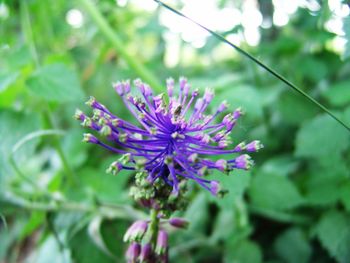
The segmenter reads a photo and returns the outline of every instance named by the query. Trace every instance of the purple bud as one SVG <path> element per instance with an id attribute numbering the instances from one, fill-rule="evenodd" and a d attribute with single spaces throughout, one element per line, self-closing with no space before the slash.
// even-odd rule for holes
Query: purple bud
<path id="1" fill-rule="evenodd" d="M 252 161 L 250 156 L 246 154 L 245 154 L 238 156 L 235 160 L 235 164 L 236 168 L 241 169 L 247 170 L 248 169 L 253 165 L 253 161 Z"/>
<path id="2" fill-rule="evenodd" d="M 138 220 L 131 225 L 125 234 L 123 238 L 124 243 L 125 242 L 132 241 L 141 241 L 146 232 L 148 227 L 148 223 L 146 221 L 142 220 Z"/>
<path id="3" fill-rule="evenodd" d="M 113 87 L 118 94 L 118 95 L 122 96 L 124 95 L 124 91 L 123 84 L 120 82 L 115 83 L 111 84 L 113 85 Z"/>
<path id="4" fill-rule="evenodd" d="M 242 109 L 241 108 L 237 108 L 233 113 L 233 117 L 234 119 L 238 119 L 243 113 Z"/>
<path id="5" fill-rule="evenodd" d="M 187 79 L 183 77 L 180 77 L 179 82 L 180 86 L 180 90 L 183 90 L 185 86 L 187 83 Z"/>
<path id="6" fill-rule="evenodd" d="M 184 94 L 187 96 L 191 87 L 187 82 L 186 85 L 184 87 Z"/>
<path id="7" fill-rule="evenodd" d="M 256 140 L 253 141 L 246 145 L 246 150 L 249 152 L 255 152 L 264 147 L 261 143 L 260 141 Z"/>
<path id="8" fill-rule="evenodd" d="M 140 257 L 139 260 L 140 258 L 140 263 L 143 263 L 150 262 L 151 258 L 153 253 L 151 244 L 150 243 L 146 243 L 146 244 L 142 246 L 141 251 Z"/>
<path id="9" fill-rule="evenodd" d="M 83 142 L 86 142 L 94 144 L 98 144 L 99 142 L 99 140 L 93 135 L 89 133 L 85 133 L 83 136 Z"/>
<path id="10" fill-rule="evenodd" d="M 198 98 L 195 104 L 195 107 L 194 107 L 197 111 L 201 109 L 203 105 L 204 104 L 203 99 L 199 98 L 199 100 Z"/>
<path id="11" fill-rule="evenodd" d="M 166 81 L 167 89 L 169 98 L 170 97 L 174 96 L 173 95 L 174 83 L 174 79 L 172 78 L 168 78 Z"/>
<path id="12" fill-rule="evenodd" d="M 108 167 L 106 171 L 107 173 L 111 173 L 112 175 L 116 175 L 123 169 L 123 165 L 120 162 L 116 161 L 114 162 Z"/>
<path id="13" fill-rule="evenodd" d="M 155 251 L 158 255 L 162 255 L 167 251 L 168 245 L 168 235 L 166 231 L 162 230 L 161 229 L 158 233 L 157 242 L 156 246 Z"/>
<path id="14" fill-rule="evenodd" d="M 192 93 L 192 97 L 196 97 L 200 94 L 199 93 L 198 89 L 195 89 Z"/>
<path id="15" fill-rule="evenodd" d="M 182 218 L 178 218 L 174 217 L 176 218 L 172 218 L 168 220 L 169 224 L 175 227 L 180 228 L 184 228 L 186 229 L 188 227 L 189 223 L 188 221 Z"/>
<path id="16" fill-rule="evenodd" d="M 130 244 L 128 248 L 125 256 L 128 261 L 128 262 L 132 262 L 132 263 L 136 262 L 140 254 L 141 249 L 141 245 L 135 242 L 134 242 Z"/>
<path id="17" fill-rule="evenodd" d="M 221 159 L 215 162 L 215 166 L 221 171 L 223 172 L 227 170 L 228 166 L 227 165 L 227 161 L 223 159 Z"/>
<path id="18" fill-rule="evenodd" d="M 245 148 L 246 150 L 246 146 L 244 142 L 242 142 L 238 144 L 234 149 L 235 152 L 240 152 L 244 150 Z"/>
<path id="19" fill-rule="evenodd" d="M 130 92 L 131 88 L 130 84 L 130 80 L 127 80 L 123 82 L 124 94 L 128 94 Z"/>
<path id="20" fill-rule="evenodd" d="M 227 101 L 226 100 L 222 102 L 218 108 L 217 112 L 220 113 L 226 110 L 228 107 Z"/>
<path id="21" fill-rule="evenodd" d="M 76 110 L 74 116 L 74 118 L 78 120 L 83 121 L 85 120 L 86 116 L 81 110 L 77 109 Z"/>
<path id="22" fill-rule="evenodd" d="M 204 96 L 204 98 L 203 96 L 205 102 L 208 103 L 210 103 L 213 98 L 214 94 L 212 90 L 207 88 L 205 91 Z"/>
<path id="23" fill-rule="evenodd" d="M 220 190 L 220 185 L 218 181 L 213 180 L 213 181 L 210 182 L 210 189 L 211 193 L 215 196 L 217 196 Z"/>

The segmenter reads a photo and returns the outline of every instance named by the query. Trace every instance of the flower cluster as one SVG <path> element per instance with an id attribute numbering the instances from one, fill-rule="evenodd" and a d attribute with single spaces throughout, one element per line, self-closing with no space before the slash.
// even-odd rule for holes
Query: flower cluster
<path id="1" fill-rule="evenodd" d="M 152 242 L 152 230 L 149 222 L 142 220 L 138 220 L 131 225 L 128 229 L 124 236 L 124 242 L 129 242 L 129 245 L 125 255 L 128 262 L 133 263 L 152 263 L 157 262 L 164 263 L 168 262 L 168 234 L 162 225 L 157 233 L 155 242 Z M 181 218 L 172 218 L 168 220 L 161 222 L 161 225 L 167 224 L 168 225 L 177 228 L 187 228 L 188 222 Z"/>
<path id="2" fill-rule="evenodd" d="M 136 125 L 129 121 L 121 119 L 116 116 L 103 105 L 91 97 L 87 104 L 93 108 L 93 116 L 89 117 L 77 109 L 75 117 L 82 122 L 83 126 L 93 129 L 113 144 L 112 146 L 91 134 L 84 134 L 84 141 L 99 145 L 122 156 L 119 160 L 112 163 L 108 171 L 115 174 L 124 169 L 129 170 L 143 171 L 147 176 L 147 180 L 151 185 L 159 179 L 172 188 L 172 194 L 177 195 L 182 181 L 192 180 L 215 195 L 221 194 L 220 181 L 207 179 L 206 175 L 215 169 L 227 173 L 235 169 L 248 169 L 252 166 L 253 162 L 247 152 L 254 152 L 263 147 L 259 141 L 253 141 L 247 144 L 243 142 L 231 148 L 230 134 L 242 113 L 241 109 L 237 109 L 224 115 L 228 105 L 224 100 L 211 115 L 206 113 L 214 95 L 211 89 L 206 89 L 203 96 L 200 96 L 198 90 L 191 91 L 190 85 L 185 78 L 180 78 L 177 93 L 175 89 L 174 79 L 167 79 L 167 96 L 163 93 L 155 96 L 152 90 L 147 84 L 135 79 L 134 84 L 140 92 L 139 96 L 132 95 L 130 81 L 114 83 L 114 88 L 123 101 L 126 107 L 140 124 Z M 209 159 L 213 156 L 229 156 L 218 160 Z M 220 115 L 224 117 L 219 121 L 217 120 Z M 239 154 L 233 158 L 231 154 Z"/>

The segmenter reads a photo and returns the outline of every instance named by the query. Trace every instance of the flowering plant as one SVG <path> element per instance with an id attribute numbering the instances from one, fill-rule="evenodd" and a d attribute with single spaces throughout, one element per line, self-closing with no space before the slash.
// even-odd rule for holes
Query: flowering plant
<path id="1" fill-rule="evenodd" d="M 191 91 L 190 85 L 183 76 L 179 81 L 178 93 L 174 90 L 175 82 L 171 78 L 167 80 L 167 96 L 163 94 L 154 95 L 151 87 L 140 80 L 135 80 L 134 84 L 140 92 L 140 96 L 132 95 L 130 81 L 118 82 L 113 85 L 115 90 L 122 99 L 126 107 L 138 122 L 140 126 L 119 118 L 92 97 L 87 103 L 93 110 L 93 116 L 89 117 L 78 109 L 75 117 L 82 122 L 83 126 L 94 130 L 104 137 L 108 143 L 89 133 L 84 135 L 84 141 L 90 143 L 99 145 L 115 153 L 122 155 L 119 159 L 111 164 L 107 171 L 115 175 L 123 169 L 136 172 L 135 184 L 130 190 L 130 195 L 143 206 L 151 209 L 151 219 L 147 221 L 137 221 L 129 228 L 124 237 L 125 242 L 131 242 L 126 255 L 129 262 L 167 262 L 168 241 L 168 235 L 164 228 L 160 227 L 160 219 L 167 219 L 166 223 L 179 228 L 187 227 L 187 221 L 181 218 L 170 218 L 172 213 L 185 207 L 187 202 L 186 195 L 188 181 L 193 181 L 216 196 L 222 196 L 226 191 L 221 189 L 219 180 L 207 179 L 212 170 L 219 170 L 224 173 L 229 173 L 235 169 L 249 169 L 253 163 L 251 157 L 246 152 L 256 152 L 264 146 L 256 140 L 247 144 L 242 142 L 231 148 L 230 134 L 242 112 L 240 108 L 225 115 L 228 106 L 225 101 L 220 104 L 212 114 L 206 114 L 214 95 L 212 90 L 206 89 L 203 96 L 199 96 L 199 90 Z M 216 160 L 210 159 L 214 155 L 227 157 Z M 223 115 L 221 121 L 216 120 Z M 239 156 L 232 157 L 232 153 Z"/>

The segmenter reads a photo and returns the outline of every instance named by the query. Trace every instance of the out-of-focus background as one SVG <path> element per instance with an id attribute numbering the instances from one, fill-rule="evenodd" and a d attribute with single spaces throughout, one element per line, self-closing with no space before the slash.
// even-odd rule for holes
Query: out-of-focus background
<path id="1" fill-rule="evenodd" d="M 161 92 L 167 77 L 186 76 L 194 88 L 212 87 L 216 94 L 214 105 L 226 99 L 233 108 L 242 107 L 246 113 L 236 126 L 232 139 L 234 143 L 259 138 L 266 147 L 253 156 L 257 163 L 250 172 L 234 172 L 229 176 L 216 174 L 230 192 L 224 199 L 214 198 L 198 187 L 193 190 L 189 207 L 183 214 L 191 223 L 188 231 L 177 231 L 171 234 L 170 251 L 171 262 L 223 262 L 260 263 L 350 262 L 350 133 L 308 101 L 250 61 L 206 32 L 149 0 L 76 0 L 72 1 L 0 0 L 0 262 L 83 262 L 123 262 L 124 245 L 121 237 L 131 221 L 141 213 L 128 196 L 128 188 L 132 175 L 124 172 L 115 177 L 105 173 L 105 169 L 117 156 L 81 141 L 84 130 L 72 117 L 76 108 L 86 109 L 84 103 L 91 94 L 122 118 L 130 117 L 110 85 L 117 80 L 140 77 Z M 229 0 L 174 0 L 167 3 L 214 30 L 260 59 L 318 100 L 350 125 L 350 10 L 348 1 Z"/>

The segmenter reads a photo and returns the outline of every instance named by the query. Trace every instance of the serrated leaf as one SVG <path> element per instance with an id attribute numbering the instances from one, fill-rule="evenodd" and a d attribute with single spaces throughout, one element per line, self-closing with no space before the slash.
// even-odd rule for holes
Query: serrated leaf
<path id="1" fill-rule="evenodd" d="M 280 175 L 259 173 L 259 174 L 253 177 L 252 180 L 251 186 L 249 190 L 249 196 L 251 197 L 252 203 L 256 207 L 275 210 L 286 210 L 294 208 L 298 206 L 303 203 L 303 199 L 297 189 L 290 180 L 286 177 Z"/>
<path id="2" fill-rule="evenodd" d="M 344 106 L 349 105 L 350 101 L 350 81 L 343 81 L 330 86 L 323 94 L 329 101 L 332 105 L 337 106 Z"/>
<path id="3" fill-rule="evenodd" d="M 40 97 L 49 101 L 65 102 L 83 100 L 84 95 L 82 90 L 76 73 L 63 64 L 58 63 L 45 66 L 36 71 L 27 81 L 28 87 L 32 93 Z"/>
<path id="4" fill-rule="evenodd" d="M 349 145 L 349 135 L 347 131 L 341 126 L 327 115 L 321 115 L 304 124 L 299 131 L 295 142 L 296 146 L 295 155 L 301 157 L 328 158 L 328 156 L 333 155 L 338 155 L 342 153 Z"/>
<path id="5" fill-rule="evenodd" d="M 255 243 L 249 240 L 245 240 L 241 241 L 236 243 L 237 244 L 232 244 L 228 243 L 226 249 L 224 258 L 224 262 L 227 263 L 233 263 L 231 262 L 240 263 L 258 263 L 262 262 L 262 253 L 260 247 Z"/>
<path id="6" fill-rule="evenodd" d="M 316 232 L 319 239 L 322 245 L 329 253 L 332 257 L 336 258 L 339 263 L 349 263 L 350 257 L 350 218 L 341 213 L 337 211 L 332 211 L 323 215 L 321 219 L 316 228 Z"/>
<path id="7" fill-rule="evenodd" d="M 276 253 L 284 262 L 289 263 L 308 263 L 312 252 L 311 247 L 306 238 L 305 234 L 298 228 L 291 228 L 281 234 L 276 240 L 274 244 L 274 249 Z"/>

